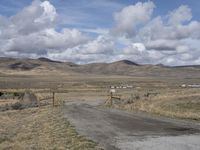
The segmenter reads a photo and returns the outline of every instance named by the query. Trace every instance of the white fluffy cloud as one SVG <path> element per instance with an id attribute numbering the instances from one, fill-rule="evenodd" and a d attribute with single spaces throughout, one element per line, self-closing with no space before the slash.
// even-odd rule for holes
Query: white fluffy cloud
<path id="1" fill-rule="evenodd" d="M 79 51 L 78 52 L 82 54 L 109 54 L 113 53 L 114 49 L 114 42 L 110 39 L 104 36 L 99 36 L 94 40 L 89 42 L 83 45 L 79 46 L 78 50 L 79 48 Z"/>
<path id="2" fill-rule="evenodd" d="M 138 54 L 139 55 L 145 52 L 146 50 L 145 46 L 141 43 L 133 43 L 132 45 L 132 43 L 129 45 L 125 48 L 124 48 L 123 52 L 126 54 Z"/>
<path id="3" fill-rule="evenodd" d="M 18 35 L 19 34 L 25 35 L 37 32 L 50 27 L 54 27 L 56 19 L 56 10 L 48 1 L 44 1 L 42 4 L 40 1 L 33 1 L 33 2 L 30 6 L 26 7 L 18 13 L 15 15 L 9 18 L 8 17 L 9 27 L 3 30 L 13 30 L 12 36 L 14 34 Z"/>
<path id="4" fill-rule="evenodd" d="M 186 5 L 183 5 L 181 6 L 177 9 L 171 12 L 170 11 L 169 17 L 169 21 L 168 19 L 169 24 L 175 25 L 183 23 L 191 20 L 192 18 L 192 13 L 190 8 Z"/>
<path id="5" fill-rule="evenodd" d="M 48 55 L 50 58 L 57 59 L 66 60 L 75 62 L 80 63 L 87 62 L 85 63 L 92 62 L 101 62 L 108 61 L 108 60 L 112 55 L 114 52 L 114 43 L 112 39 L 101 35 L 96 38 L 96 39 L 89 41 L 88 42 L 77 46 L 72 48 L 69 48 L 61 52 L 54 52 L 48 53 Z"/>
<path id="6" fill-rule="evenodd" d="M 55 7 L 48 1 L 34 0 L 31 5 L 26 7 L 16 14 L 10 17 L 0 16 L 0 51 L 2 56 L 29 57 L 38 57 L 43 56 L 59 60 L 70 61 L 78 63 L 101 62 L 108 62 L 123 59 L 127 59 L 141 63 L 150 63 L 157 64 L 161 63 L 169 65 L 175 65 L 200 64 L 200 22 L 193 19 L 192 11 L 188 6 L 183 5 L 176 9 L 171 11 L 163 16 L 157 16 L 153 15 L 153 12 L 156 7 L 152 1 L 144 2 L 145 3 L 139 2 L 133 5 L 127 6 L 113 14 L 113 27 L 109 29 L 99 27 L 91 29 L 80 28 L 80 29 L 61 28 L 57 28 L 59 23 L 57 21 L 58 14 Z M 92 34 L 95 34 L 99 36 L 93 36 Z"/>
<path id="7" fill-rule="evenodd" d="M 56 24 L 56 19 L 57 15 L 55 7 L 48 1 L 43 2 L 36 0 L 29 6 L 25 8 L 15 15 L 8 18 L 0 16 L 0 50 L 3 55 L 7 56 L 11 55 L 22 56 L 30 56 L 45 55 L 49 51 L 61 51 L 79 45 L 88 41 L 88 38 L 81 33 L 81 32 L 76 29 L 69 29 L 65 28 L 58 32 L 55 30 Z"/>
<path id="8" fill-rule="evenodd" d="M 135 35 L 138 26 L 143 24 L 150 20 L 153 10 L 155 6 L 153 2 L 149 1 L 144 3 L 139 2 L 134 5 L 131 5 L 124 8 L 121 11 L 114 14 L 115 26 L 112 31 L 114 34 L 118 35 L 125 36 L 129 37 Z"/>
<path id="9" fill-rule="evenodd" d="M 122 15 L 121 16 L 119 20 L 117 20 L 114 18 L 117 24 L 112 29 L 118 33 L 118 36 L 123 36 L 124 34 L 129 41 L 128 45 L 126 42 L 127 47 L 123 49 L 122 53 L 123 55 L 128 54 L 127 57 L 128 58 L 132 57 L 129 55 L 133 55 L 131 60 L 136 60 L 142 63 L 163 63 L 169 65 L 176 65 L 195 64 L 199 64 L 200 52 L 200 22 L 192 20 L 192 11 L 187 5 L 183 5 L 176 9 L 170 12 L 164 16 L 156 16 L 155 18 L 151 18 L 152 12 L 155 6 L 152 2 L 148 2 L 144 3 L 139 3 L 124 8 L 121 12 L 117 13 L 118 16 Z M 134 47 L 134 42 L 139 43 L 144 46 L 142 46 L 143 51 L 139 51 L 138 48 Z M 138 12 L 142 11 L 145 12 L 146 16 L 137 13 L 133 13 L 136 11 Z M 136 14 L 137 19 L 130 15 L 124 15 L 127 14 L 132 14 Z M 140 16 L 145 20 L 138 19 Z M 138 22 L 141 26 L 136 26 Z M 140 11 L 137 10 L 140 6 Z"/>

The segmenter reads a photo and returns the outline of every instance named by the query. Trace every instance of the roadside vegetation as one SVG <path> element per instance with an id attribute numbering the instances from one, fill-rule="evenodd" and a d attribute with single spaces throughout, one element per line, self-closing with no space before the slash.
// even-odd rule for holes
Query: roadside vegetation
<path id="1" fill-rule="evenodd" d="M 196 89 L 188 88 L 184 89 L 178 88 L 180 89 L 171 89 L 159 90 L 159 89 L 146 92 L 142 91 L 142 89 L 138 90 L 135 91 L 132 95 L 132 97 L 128 98 L 121 103 L 117 104 L 116 102 L 113 107 L 131 111 L 139 111 L 148 112 L 165 116 L 184 119 L 200 120 L 200 89 Z"/>
<path id="2" fill-rule="evenodd" d="M 34 149 L 41 150 L 72 150 L 98 150 L 102 149 L 98 147 L 97 144 L 92 141 L 88 140 L 84 137 L 77 134 L 76 130 L 70 124 L 63 116 L 62 112 L 60 107 L 53 108 L 50 106 L 44 106 L 40 108 L 34 107 L 36 108 L 29 108 L 21 110 L 11 110 L 0 112 L 0 149 L 3 150 L 13 149 L 18 150 L 24 150 L 29 149 L 36 150 Z"/>

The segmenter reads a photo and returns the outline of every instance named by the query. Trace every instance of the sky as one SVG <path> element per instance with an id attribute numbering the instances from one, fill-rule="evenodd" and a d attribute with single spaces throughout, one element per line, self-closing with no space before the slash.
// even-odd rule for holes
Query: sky
<path id="1" fill-rule="evenodd" d="M 142 64 L 161 64 L 173 66 L 182 65 L 200 65 L 200 0 L 194 0 L 128 0 L 48 0 L 0 0 L 0 57 L 6 57 L 33 58 L 46 57 L 54 60 L 69 61 L 81 64 L 97 62 L 111 62 L 126 59 Z"/>

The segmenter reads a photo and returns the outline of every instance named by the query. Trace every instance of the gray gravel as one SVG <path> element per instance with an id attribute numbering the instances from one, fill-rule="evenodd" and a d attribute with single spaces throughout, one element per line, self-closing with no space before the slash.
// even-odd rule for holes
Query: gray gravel
<path id="1" fill-rule="evenodd" d="M 108 150 L 150 150 L 148 149 L 155 150 L 196 150 L 200 149 L 200 124 L 195 122 L 188 121 L 184 121 L 149 115 L 144 113 L 133 113 L 112 109 L 100 107 L 101 101 L 77 101 L 75 102 L 69 102 L 65 104 L 64 112 L 66 117 L 76 128 L 79 134 L 83 135 L 96 142 L 100 144 L 104 148 Z"/>

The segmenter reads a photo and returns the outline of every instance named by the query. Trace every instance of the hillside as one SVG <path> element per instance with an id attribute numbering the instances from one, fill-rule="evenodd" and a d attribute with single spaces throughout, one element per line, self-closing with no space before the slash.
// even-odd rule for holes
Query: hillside
<path id="1" fill-rule="evenodd" d="M 52 73 L 61 74 L 87 74 L 110 75 L 121 75 L 145 77 L 145 76 L 160 77 L 178 77 L 181 73 L 182 77 L 188 78 L 191 77 L 199 77 L 200 75 L 200 66 L 178 66 L 172 67 L 161 65 L 141 65 L 128 60 L 123 60 L 110 63 L 95 63 L 80 65 L 75 64 L 71 62 L 66 62 L 54 61 L 46 58 L 32 59 L 9 58 L 2 58 L 4 57 L 0 58 L 0 74 L 11 74 L 9 73 L 16 74 L 47 74 L 47 75 Z"/>

